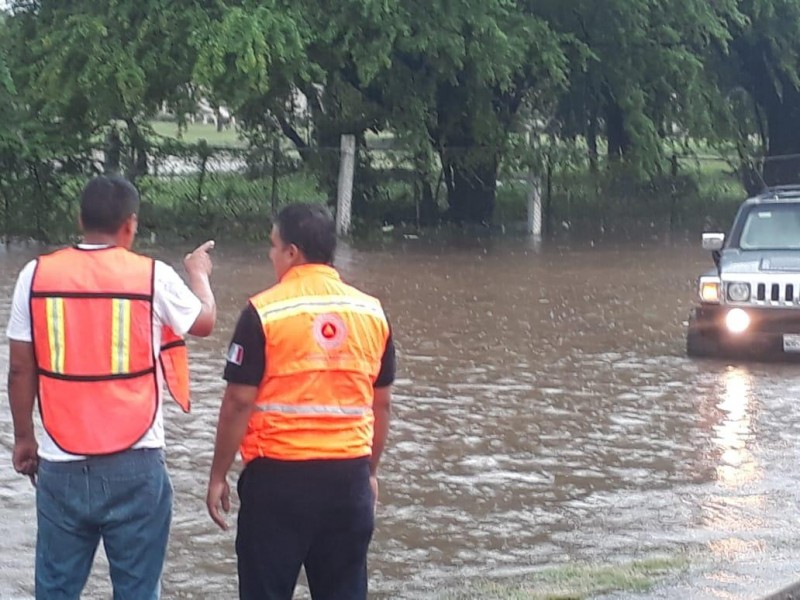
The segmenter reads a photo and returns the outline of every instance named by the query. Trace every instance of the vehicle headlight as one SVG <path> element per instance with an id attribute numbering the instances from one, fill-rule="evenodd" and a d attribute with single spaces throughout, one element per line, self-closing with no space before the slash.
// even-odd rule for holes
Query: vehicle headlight
<path id="1" fill-rule="evenodd" d="M 699 294 L 702 301 L 708 303 L 719 303 L 720 299 L 720 280 L 715 277 L 702 277 L 700 280 L 700 285 Z"/>
<path id="2" fill-rule="evenodd" d="M 732 282 L 727 285 L 727 296 L 730 301 L 735 302 L 746 302 L 750 300 L 751 294 L 751 288 L 749 283 L 739 282 Z"/>
<path id="3" fill-rule="evenodd" d="M 743 333 L 750 325 L 751 319 L 747 312 L 739 308 L 734 308 L 727 313 L 726 318 L 726 325 L 731 333 Z"/>

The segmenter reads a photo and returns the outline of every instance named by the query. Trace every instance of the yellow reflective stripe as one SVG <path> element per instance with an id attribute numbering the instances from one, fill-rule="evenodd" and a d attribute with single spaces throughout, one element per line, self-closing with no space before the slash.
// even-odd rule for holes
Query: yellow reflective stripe
<path id="1" fill-rule="evenodd" d="M 65 361 L 65 336 L 63 298 L 46 298 L 46 306 L 48 337 L 50 352 L 50 367 L 52 372 L 57 373 L 63 373 Z"/>
<path id="2" fill-rule="evenodd" d="M 367 298 L 363 299 L 346 296 L 305 296 L 268 304 L 259 309 L 259 316 L 264 324 L 283 319 L 303 313 L 320 314 L 331 312 L 348 312 L 368 315 L 382 319 L 386 319 L 379 303 Z"/>
<path id="3" fill-rule="evenodd" d="M 122 372 L 126 373 L 130 372 L 130 355 L 131 307 L 131 300 L 123 300 L 124 305 L 123 316 L 123 322 L 124 342 L 122 346 L 122 358 L 121 356 Z"/>
<path id="4" fill-rule="evenodd" d="M 119 366 L 119 360 L 118 353 L 120 332 L 119 329 L 119 301 L 115 299 L 116 300 L 112 300 L 112 329 L 111 352 L 111 373 L 119 373 L 118 364 Z"/>
<path id="5" fill-rule="evenodd" d="M 314 304 L 331 302 L 354 303 L 358 303 L 364 305 L 369 305 L 379 309 L 381 304 L 375 299 L 365 296 L 361 297 L 348 295 L 316 295 L 292 297 L 287 299 L 268 303 L 259 310 L 279 310 L 294 306 L 298 303 Z"/>
<path id="6" fill-rule="evenodd" d="M 337 417 L 346 417 L 363 416 L 369 413 L 371 409 L 367 407 L 347 407 L 323 405 L 294 405 L 284 404 L 269 403 L 265 404 L 255 404 L 255 411 L 266 412 L 275 412 L 289 414 L 312 415 L 327 415 Z"/>
<path id="7" fill-rule="evenodd" d="M 120 374 L 130 372 L 130 329 L 131 301 L 123 299 L 112 299 L 112 325 L 111 358 L 111 370 L 112 374 Z"/>

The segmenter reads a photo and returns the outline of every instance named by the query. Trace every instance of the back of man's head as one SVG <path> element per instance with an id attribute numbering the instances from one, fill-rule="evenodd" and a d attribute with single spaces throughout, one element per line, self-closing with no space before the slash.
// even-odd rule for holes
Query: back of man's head
<path id="1" fill-rule="evenodd" d="M 140 202 L 139 195 L 134 185 L 122 177 L 114 176 L 98 176 L 89 181 L 82 191 L 81 198 L 80 214 L 81 222 L 84 232 L 111 234 L 116 234 L 128 218 L 139 211 Z"/>
<path id="2" fill-rule="evenodd" d="M 300 203 L 288 205 L 281 210 L 276 219 L 276 225 L 282 241 L 287 244 L 295 244 L 309 263 L 332 264 L 336 247 L 336 235 L 335 224 L 329 211 L 323 205 Z"/>

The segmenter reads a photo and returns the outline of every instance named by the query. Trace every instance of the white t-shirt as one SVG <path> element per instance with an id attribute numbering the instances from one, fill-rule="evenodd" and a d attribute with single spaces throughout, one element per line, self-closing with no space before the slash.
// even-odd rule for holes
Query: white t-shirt
<path id="1" fill-rule="evenodd" d="M 160 261 L 155 261 L 154 270 L 153 329 L 154 349 L 156 357 L 158 356 L 162 324 L 168 325 L 179 335 L 185 335 L 200 313 L 202 306 L 200 301 L 188 287 L 172 267 Z M 35 259 L 26 265 L 21 272 L 16 283 L 7 331 L 7 337 L 13 341 L 32 342 L 32 329 L 30 311 L 30 295 L 36 263 Z M 157 413 L 153 424 L 146 434 L 135 444 L 132 448 L 161 448 L 165 446 L 162 404 L 163 398 L 163 374 L 159 361 L 156 360 L 159 396 Z M 57 446 L 47 432 L 43 431 L 39 447 L 39 457 L 52 461 L 84 460 L 83 456 L 66 453 Z M 80 249 L 96 249 L 105 247 L 101 245 L 79 244 Z"/>

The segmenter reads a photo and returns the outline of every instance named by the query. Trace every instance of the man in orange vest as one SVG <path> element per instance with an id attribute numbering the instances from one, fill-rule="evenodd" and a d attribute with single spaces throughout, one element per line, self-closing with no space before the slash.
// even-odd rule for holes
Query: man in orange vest
<path id="1" fill-rule="evenodd" d="M 224 377 L 227 385 L 221 406 L 206 505 L 213 520 L 223 529 L 228 528 L 220 510 L 229 511 L 229 489 L 226 477 L 239 448 L 245 467 L 238 481 L 240 504 L 236 545 L 241 600 L 287 600 L 292 597 L 301 566 L 305 568 L 313 599 L 365 599 L 367 594 L 366 556 L 374 525 L 378 466 L 389 429 L 390 389 L 395 373 L 395 354 L 390 328 L 379 301 L 342 282 L 332 263 L 336 243 L 335 226 L 325 207 L 296 203 L 282 209 L 272 230 L 270 257 L 279 283 L 252 297 L 240 317 L 229 350 Z"/>
<path id="2" fill-rule="evenodd" d="M 86 185 L 81 195 L 80 220 L 84 242 L 32 260 L 21 272 L 16 285 L 7 334 L 10 340 L 9 396 L 14 426 L 13 465 L 18 472 L 29 476 L 36 486 L 37 530 L 35 584 L 37 600 L 78 600 L 88 576 L 100 538 L 107 553 L 115 598 L 157 599 L 160 595 L 160 582 L 171 519 L 172 487 L 165 468 L 162 388 L 165 381 L 178 402 L 188 410 L 188 368 L 182 335 L 209 336 L 216 321 L 216 306 L 209 282 L 212 265 L 207 251 L 214 245 L 209 241 L 184 258 L 189 288 L 169 265 L 130 251 L 137 231 L 138 193 L 132 184 L 119 177 L 96 177 Z M 37 396 L 44 429 L 38 446 L 33 423 L 33 406 Z"/>

